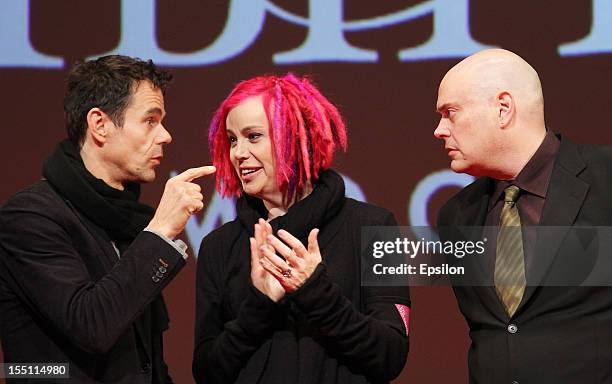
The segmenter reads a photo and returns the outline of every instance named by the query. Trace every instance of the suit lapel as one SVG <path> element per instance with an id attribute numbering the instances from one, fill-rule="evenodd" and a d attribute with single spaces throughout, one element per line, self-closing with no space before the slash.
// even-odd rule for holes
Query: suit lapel
<path id="1" fill-rule="evenodd" d="M 488 178 L 483 178 L 478 180 L 473 192 L 461 203 L 460 217 L 457 224 L 465 231 L 470 231 L 464 234 L 466 238 L 480 240 L 483 236 L 483 228 L 486 222 L 486 218 L 490 199 L 494 188 L 494 183 L 492 179 Z M 478 284 L 471 287 L 482 300 L 486 308 L 489 308 L 501 321 L 507 316 L 505 310 L 495 291 L 493 284 L 494 253 L 490 254 L 485 253 L 481 257 L 473 257 L 474 263 L 467 266 L 467 268 L 471 268 L 476 274 L 476 280 Z"/>
<path id="2" fill-rule="evenodd" d="M 118 256 L 109 238 L 106 233 L 94 224 L 77 210 L 70 201 L 65 200 L 66 203 L 80 221 L 84 228 L 88 231 L 98 244 L 101 252 L 97 254 L 81 255 L 84 263 L 85 263 L 93 281 L 97 281 L 103 277 L 114 265 L 118 261 Z"/>
<path id="3" fill-rule="evenodd" d="M 457 225 L 462 226 L 480 226 L 484 225 L 486 217 L 488 204 L 493 186 L 493 181 L 489 178 L 481 178 L 475 182 L 475 184 L 469 196 L 462 201 L 460 211 L 460 215 L 457 219 Z"/>
<path id="4" fill-rule="evenodd" d="M 106 232 L 93 223 L 76 209 L 69 200 L 65 201 L 81 222 L 84 228 L 87 229 L 99 245 L 100 253 L 93 254 L 88 257 L 82 256 L 83 261 L 87 267 L 93 281 L 98 281 L 109 272 L 118 261 L 120 257 Z M 143 350 L 150 363 L 151 361 L 151 352 L 150 337 L 145 336 L 150 333 L 145 325 L 151 323 L 151 316 L 156 316 L 152 312 L 149 305 L 140 316 L 134 320 L 133 327 L 135 334 L 135 342 L 140 345 L 138 350 Z"/>
<path id="5" fill-rule="evenodd" d="M 573 225 L 587 195 L 590 185 L 576 176 L 585 169 L 585 165 L 575 144 L 563 137 L 555 165 L 550 180 L 546 199 L 539 227 L 567 227 L 550 230 L 539 231 L 535 249 L 535 256 L 527 270 L 527 286 L 521 303 L 517 311 L 528 301 L 549 270 L 569 227 Z"/>
<path id="6" fill-rule="evenodd" d="M 489 202 L 493 188 L 493 181 L 488 178 L 484 178 L 478 180 L 473 193 L 461 203 L 460 214 L 457 220 L 462 239 L 478 241 L 483 235 L 483 229 L 486 219 Z M 482 277 L 486 278 L 489 274 L 490 264 L 486 255 L 479 257 L 474 257 L 469 260 L 474 262 L 470 266 L 477 274 L 479 279 Z"/>

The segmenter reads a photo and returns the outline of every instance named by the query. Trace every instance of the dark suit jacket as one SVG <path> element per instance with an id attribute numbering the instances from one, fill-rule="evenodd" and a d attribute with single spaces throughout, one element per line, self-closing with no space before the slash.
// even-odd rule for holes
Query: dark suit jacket
<path id="1" fill-rule="evenodd" d="M 171 383 L 163 358 L 162 333 L 168 327 L 168 317 L 160 291 L 185 264 L 181 254 L 159 236 L 149 232 L 140 233 L 119 258 L 107 234 L 60 196 L 47 181 L 43 180 L 13 196 L 0 211 L 0 335 L 6 362 L 69 362 L 70 382 L 87 383 Z"/>
<path id="2" fill-rule="evenodd" d="M 468 360 L 471 383 L 612 383 L 612 288 L 600 286 L 577 286 L 593 269 L 597 252 L 585 252 L 583 245 L 593 239 L 593 233 L 586 230 L 584 236 L 563 236 L 539 233 L 533 263 L 526 268 L 527 286 L 522 301 L 513 317 L 509 319 L 492 286 L 455 286 L 454 290 L 461 310 L 470 328 L 471 345 Z M 540 226 L 610 226 L 612 221 L 612 147 L 577 145 L 563 137 L 552 173 Z M 491 179 L 481 178 L 465 188 L 445 204 L 438 215 L 438 226 L 442 240 L 455 240 L 458 236 L 457 226 L 483 226 L 494 183 Z M 480 263 L 483 275 L 493 276 L 494 262 Z"/>

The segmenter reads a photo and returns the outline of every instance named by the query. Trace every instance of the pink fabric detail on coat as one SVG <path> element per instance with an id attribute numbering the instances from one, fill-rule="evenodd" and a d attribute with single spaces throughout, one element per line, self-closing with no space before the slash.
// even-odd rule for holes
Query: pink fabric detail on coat
<path id="1" fill-rule="evenodd" d="M 410 309 L 408 306 L 399 304 L 394 304 L 397 309 L 402 319 L 403 320 L 407 336 L 409 333 L 409 317 Z"/>

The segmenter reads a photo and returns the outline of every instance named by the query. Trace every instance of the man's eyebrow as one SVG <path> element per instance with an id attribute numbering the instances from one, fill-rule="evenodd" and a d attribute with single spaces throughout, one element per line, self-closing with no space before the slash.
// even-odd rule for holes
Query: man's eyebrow
<path id="1" fill-rule="evenodd" d="M 162 115 L 163 115 L 163 111 L 158 107 L 154 107 L 149 109 L 144 113 L 147 115 L 155 114 Z"/>

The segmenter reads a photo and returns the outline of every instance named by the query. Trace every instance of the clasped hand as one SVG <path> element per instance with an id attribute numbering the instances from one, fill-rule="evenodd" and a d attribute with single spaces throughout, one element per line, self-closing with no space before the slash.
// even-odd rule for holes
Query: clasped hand
<path id="1" fill-rule="evenodd" d="M 294 292 L 302 286 L 313 273 L 317 266 L 322 260 L 317 239 L 319 230 L 315 228 L 309 234 L 307 248 L 295 237 L 285 230 L 278 230 L 278 237 L 274 236 L 270 224 L 261 218 L 255 226 L 255 237 L 250 239 L 251 245 L 251 276 L 254 286 L 274 301 L 280 300 L 285 294 Z"/>

